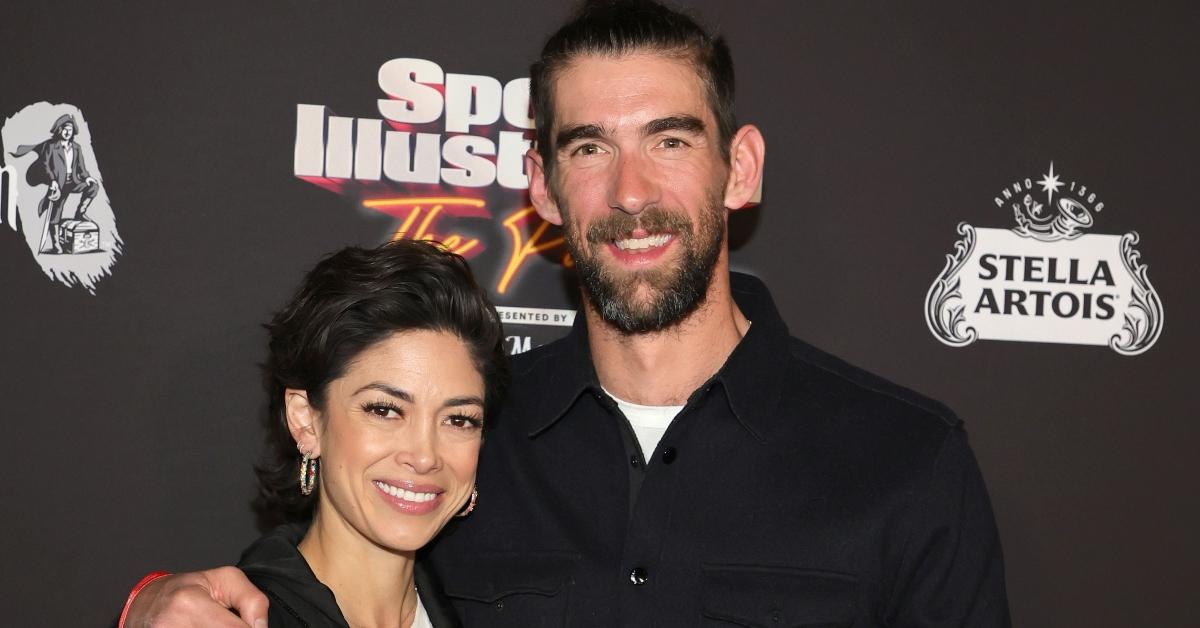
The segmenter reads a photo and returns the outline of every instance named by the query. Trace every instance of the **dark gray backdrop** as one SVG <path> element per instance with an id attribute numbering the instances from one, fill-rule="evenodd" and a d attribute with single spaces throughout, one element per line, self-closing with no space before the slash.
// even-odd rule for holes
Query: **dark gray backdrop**
<path id="1" fill-rule="evenodd" d="M 768 145 L 766 200 L 738 220 L 734 265 L 766 278 L 794 334 L 873 371 L 947 402 L 963 416 L 990 488 L 1004 542 L 1014 620 L 1018 626 L 1186 626 L 1200 616 L 1196 595 L 1198 445 L 1192 363 L 1196 350 L 1194 154 L 1199 141 L 1195 3 L 964 3 L 704 2 L 694 6 L 732 42 L 739 76 L 739 117 L 762 126 Z M 0 396 L 3 420 L 0 600 L 6 626 L 93 626 L 109 620 L 138 576 L 154 567 L 181 570 L 231 562 L 257 533 L 250 507 L 261 406 L 257 369 L 265 337 L 259 327 L 319 255 L 345 245 L 385 241 L 397 222 L 292 176 L 296 103 L 324 104 L 339 114 L 378 118 L 376 71 L 389 58 L 433 59 L 449 72 L 519 78 L 567 6 L 545 0 L 525 3 L 196 3 L 177 6 L 8 4 L 0 21 L 0 118 L 41 100 L 81 107 L 126 250 L 94 296 L 44 277 L 20 235 L 0 226 Z M 934 340 L 922 317 L 924 295 L 956 239 L 956 223 L 1006 228 L 1012 217 L 990 199 L 1013 180 L 1040 176 L 1052 159 L 1058 171 L 1101 191 L 1105 204 L 1097 233 L 1140 232 L 1143 257 L 1167 314 L 1159 343 L 1139 357 L 1124 357 L 1101 347 L 983 341 L 955 350 Z M 554 272 L 536 284 L 564 299 Z"/>

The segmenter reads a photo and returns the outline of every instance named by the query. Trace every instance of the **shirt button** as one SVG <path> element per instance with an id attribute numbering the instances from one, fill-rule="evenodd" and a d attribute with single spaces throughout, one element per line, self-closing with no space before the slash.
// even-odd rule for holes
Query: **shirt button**
<path id="1" fill-rule="evenodd" d="M 661 455 L 661 459 L 663 463 L 667 464 L 671 464 L 676 458 L 677 454 L 677 450 L 672 447 L 667 447 L 662 451 Z"/>
<path id="2" fill-rule="evenodd" d="M 498 600 L 500 601 L 495 602 L 495 609 L 498 611 L 503 611 L 503 610 L 505 606 L 505 602 L 502 600 Z"/>
<path id="3" fill-rule="evenodd" d="M 630 463 L 632 467 L 636 468 L 640 466 L 640 463 L 637 456 L 635 455 L 630 457 Z"/>
<path id="4" fill-rule="evenodd" d="M 646 583 L 648 579 L 648 574 L 647 570 L 641 567 L 635 567 L 630 573 L 629 578 L 631 583 L 635 585 L 642 585 Z"/>

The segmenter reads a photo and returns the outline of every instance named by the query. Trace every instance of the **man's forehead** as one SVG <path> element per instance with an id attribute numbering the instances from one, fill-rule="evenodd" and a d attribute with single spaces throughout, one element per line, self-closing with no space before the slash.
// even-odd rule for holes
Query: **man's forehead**
<path id="1" fill-rule="evenodd" d="M 711 121 L 712 117 L 705 94 L 705 86 L 694 64 L 686 57 L 649 51 L 618 55 L 587 54 L 578 56 L 556 73 L 554 91 L 555 129 L 565 125 L 596 124 L 605 128 L 614 128 L 628 122 L 640 125 L 648 120 L 669 115 L 690 115 L 705 121 Z"/>

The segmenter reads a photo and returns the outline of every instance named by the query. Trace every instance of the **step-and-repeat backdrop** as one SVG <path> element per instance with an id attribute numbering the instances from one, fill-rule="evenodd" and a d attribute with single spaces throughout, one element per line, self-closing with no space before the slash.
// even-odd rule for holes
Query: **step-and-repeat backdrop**
<path id="1" fill-rule="evenodd" d="M 7 625 L 95 625 L 111 619 L 129 585 L 150 568 L 185 569 L 227 563 L 258 533 L 251 506 L 262 403 L 257 365 L 264 355 L 263 323 L 319 256 L 348 244 L 375 245 L 394 238 L 435 238 L 467 257 L 502 309 L 512 352 L 522 352 L 564 334 L 578 305 L 560 233 L 530 210 L 521 156 L 530 145 L 527 65 L 570 8 L 562 2 L 296 2 L 8 4 L 0 16 L 0 400 L 4 434 L 0 503 L 3 613 Z M 1197 350 L 1195 153 L 1200 14 L 1192 3 L 1125 4 L 741 2 L 703 0 L 693 8 L 728 37 L 737 63 L 740 120 L 760 125 L 769 145 L 763 203 L 732 216 L 733 266 L 766 279 L 796 336 L 951 405 L 966 421 L 1000 520 L 1014 619 L 1021 626 L 1181 626 L 1195 620 L 1199 466 L 1194 364 Z"/>

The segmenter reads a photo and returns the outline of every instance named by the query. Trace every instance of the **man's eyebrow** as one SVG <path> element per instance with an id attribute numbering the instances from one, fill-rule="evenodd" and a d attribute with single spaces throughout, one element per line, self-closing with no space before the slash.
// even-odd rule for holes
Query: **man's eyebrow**
<path id="1" fill-rule="evenodd" d="M 705 130 L 705 126 L 704 122 L 695 116 L 685 115 L 679 115 L 656 119 L 646 123 L 643 128 L 643 135 L 648 136 L 669 131 L 678 131 L 697 134 L 701 133 Z"/>
<path id="2" fill-rule="evenodd" d="M 566 127 L 560 130 L 556 136 L 555 141 L 555 145 L 560 148 L 581 139 L 596 139 L 604 136 L 603 130 L 599 125 L 593 124 L 582 124 Z"/>
<path id="3" fill-rule="evenodd" d="M 382 382 L 372 382 L 358 389 L 354 394 L 357 394 L 367 390 L 373 390 L 382 392 L 410 403 L 413 403 L 413 396 L 408 392 L 404 390 L 387 384 Z"/>

